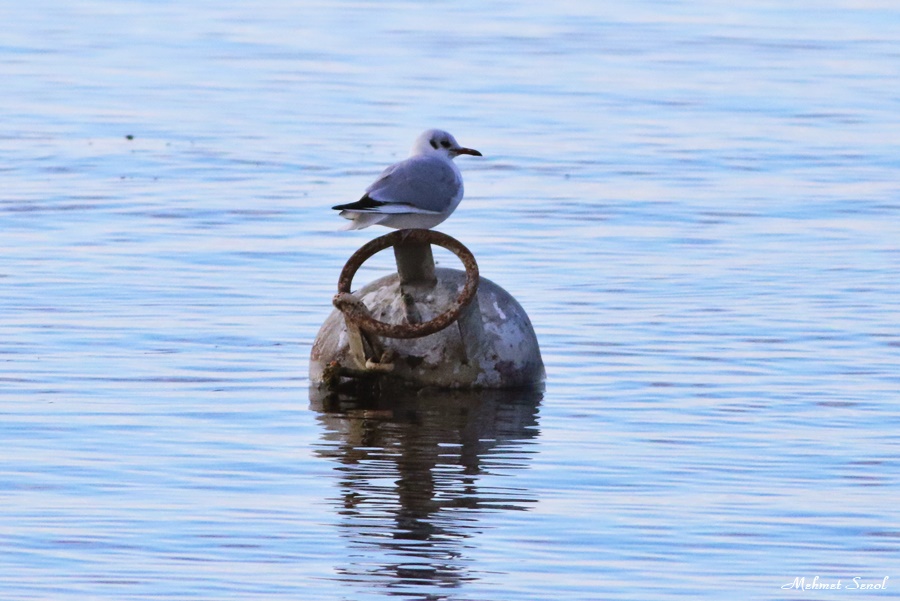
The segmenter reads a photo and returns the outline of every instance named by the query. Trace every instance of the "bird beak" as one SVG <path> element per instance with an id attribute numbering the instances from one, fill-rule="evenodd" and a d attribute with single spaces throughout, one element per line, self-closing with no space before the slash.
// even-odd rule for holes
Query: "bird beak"
<path id="1" fill-rule="evenodd" d="M 482 153 L 476 150 L 468 148 L 461 147 L 455 150 L 456 155 L 465 154 L 475 156 L 483 156 Z"/>

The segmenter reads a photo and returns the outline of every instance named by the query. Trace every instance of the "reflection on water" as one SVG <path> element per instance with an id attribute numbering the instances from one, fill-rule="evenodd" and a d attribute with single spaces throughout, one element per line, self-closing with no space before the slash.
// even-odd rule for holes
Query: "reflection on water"
<path id="1" fill-rule="evenodd" d="M 543 394 L 539 391 L 430 392 L 424 395 L 409 394 L 367 403 L 327 400 L 313 390 L 311 398 L 323 431 L 317 455 L 332 460 L 340 494 L 333 501 L 349 550 L 345 564 L 334 567 L 340 581 L 369 588 L 374 584 L 402 597 L 424 587 L 453 588 L 478 577 L 465 551 L 478 543 L 473 540 L 482 530 L 478 515 L 489 510 L 527 511 L 536 501 L 532 492 L 515 486 L 514 480 L 502 487 L 485 482 L 486 477 L 528 467 L 531 451 L 528 443 L 538 436 L 538 409 Z"/>

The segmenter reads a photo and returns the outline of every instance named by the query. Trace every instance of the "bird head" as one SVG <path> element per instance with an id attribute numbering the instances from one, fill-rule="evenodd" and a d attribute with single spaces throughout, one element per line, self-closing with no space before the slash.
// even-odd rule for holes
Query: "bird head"
<path id="1" fill-rule="evenodd" d="M 412 155 L 429 154 L 440 154 L 446 156 L 451 159 L 461 154 L 466 154 L 474 156 L 482 156 L 482 152 L 461 146 L 451 134 L 445 131 L 437 129 L 429 129 L 422 133 L 416 140 L 412 149 Z"/>

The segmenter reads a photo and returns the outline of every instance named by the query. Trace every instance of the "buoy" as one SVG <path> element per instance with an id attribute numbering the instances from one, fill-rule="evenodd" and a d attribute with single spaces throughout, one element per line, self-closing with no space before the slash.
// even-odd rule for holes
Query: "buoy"
<path id="1" fill-rule="evenodd" d="M 336 308 L 323 324 L 312 347 L 310 362 L 310 382 L 317 388 L 336 392 L 349 387 L 409 388 L 474 389 L 494 389 L 539 386 L 545 374 L 537 339 L 527 314 L 512 296 L 495 283 L 480 276 L 474 255 L 456 239 L 434 230 L 407 229 L 392 232 L 369 242 L 351 256 L 341 273 L 333 303 Z M 397 265 L 397 273 L 378 279 L 351 293 L 352 278 L 364 262 L 376 253 L 392 247 Z M 433 243 L 455 253 L 466 271 L 435 267 L 431 247 Z"/>

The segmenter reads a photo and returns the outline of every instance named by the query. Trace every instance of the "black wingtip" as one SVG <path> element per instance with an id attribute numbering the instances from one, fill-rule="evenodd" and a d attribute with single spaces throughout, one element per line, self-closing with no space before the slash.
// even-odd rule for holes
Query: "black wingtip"
<path id="1" fill-rule="evenodd" d="M 334 206 L 331 208 L 334 210 L 353 210 L 362 211 L 375 209 L 386 204 L 386 203 L 375 200 L 366 195 L 359 200 L 353 203 Z"/>

